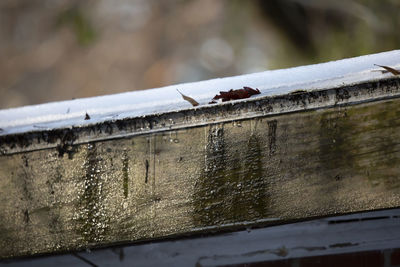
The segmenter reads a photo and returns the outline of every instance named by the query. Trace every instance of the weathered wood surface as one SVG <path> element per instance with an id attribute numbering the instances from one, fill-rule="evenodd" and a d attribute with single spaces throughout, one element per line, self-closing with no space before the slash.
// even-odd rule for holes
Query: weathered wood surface
<path id="1" fill-rule="evenodd" d="M 67 153 L 59 147 L 0 155 L 0 258 L 46 253 L 125 242 L 144 240 L 215 230 L 235 224 L 249 224 L 265 221 L 285 221 L 297 219 L 400 206 L 400 98 L 391 98 L 372 102 L 307 110 L 300 112 L 268 115 L 146 134 L 69 146 Z M 389 81 L 386 92 L 399 91 L 398 82 Z"/>

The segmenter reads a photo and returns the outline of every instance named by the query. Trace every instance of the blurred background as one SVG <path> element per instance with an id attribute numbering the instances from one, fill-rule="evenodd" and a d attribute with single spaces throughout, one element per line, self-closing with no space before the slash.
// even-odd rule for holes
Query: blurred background
<path id="1" fill-rule="evenodd" d="M 0 109 L 26 105 L 145 89 L 174 84 L 289 67 L 333 60 L 396 49 L 400 48 L 400 0 L 268 0 L 262 1 L 212 0 L 0 0 Z"/>

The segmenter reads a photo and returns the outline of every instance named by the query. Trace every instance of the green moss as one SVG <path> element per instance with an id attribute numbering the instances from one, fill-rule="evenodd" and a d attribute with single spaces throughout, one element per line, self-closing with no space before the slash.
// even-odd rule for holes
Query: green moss
<path id="1" fill-rule="evenodd" d="M 368 171 L 368 178 L 373 184 L 382 183 L 387 187 L 392 188 L 396 188 L 400 187 L 400 182 L 398 178 L 400 154 L 399 152 L 400 148 L 399 132 L 400 122 L 399 112 L 400 110 L 398 100 L 394 101 L 387 101 L 381 106 L 372 105 L 367 107 L 369 109 L 365 109 L 368 125 L 368 129 L 371 133 L 379 131 L 381 133 L 377 136 L 374 136 L 374 139 L 367 143 L 374 156 L 375 160 L 370 163 L 370 168 Z"/>
<path id="2" fill-rule="evenodd" d="M 324 111 L 320 119 L 320 155 L 322 166 L 327 172 L 331 171 L 335 171 L 339 173 L 341 169 L 346 169 L 348 173 L 343 176 L 360 176 L 365 177 L 369 181 L 371 186 L 382 184 L 389 188 L 395 188 L 400 187 L 400 182 L 398 178 L 400 154 L 400 140 L 399 138 L 400 116 L 399 100 L 389 100 L 391 101 L 380 102 L 354 106 L 349 107 L 345 110 L 338 108 L 331 110 Z"/>
<path id="3" fill-rule="evenodd" d="M 352 135 L 354 131 L 354 126 L 346 110 L 333 110 L 329 111 L 325 111 L 320 118 L 320 122 L 319 143 L 320 143 L 319 156 L 323 169 L 328 171 L 342 168 L 351 169 L 354 167 L 354 156 L 356 147 L 354 145 L 352 141 Z M 334 177 L 338 174 L 335 174 Z"/>
<path id="4" fill-rule="evenodd" d="M 271 189 L 276 181 L 287 177 L 287 185 L 309 175 L 310 179 L 304 178 L 304 191 L 308 185 L 311 191 L 317 189 L 316 195 L 321 195 L 325 202 L 335 205 L 338 197 L 337 193 L 354 181 L 354 185 L 361 186 L 364 192 L 371 192 L 371 187 L 385 186 L 388 192 L 400 187 L 398 176 L 400 169 L 400 109 L 399 100 L 383 101 L 293 114 L 281 116 L 274 120 L 268 119 L 268 132 L 256 131 L 250 136 L 247 127 L 243 127 L 243 134 L 230 130 L 228 125 L 210 126 L 205 153 L 204 170 L 196 182 L 194 198 L 194 221 L 197 226 L 202 226 L 266 218 L 273 214 Z M 279 127 L 287 127 L 287 147 L 281 147 L 284 136 L 278 136 Z M 249 120 L 243 120 L 242 125 L 249 125 Z"/>
<path id="5" fill-rule="evenodd" d="M 211 126 L 209 131 L 206 151 L 204 171 L 196 184 L 194 199 L 195 199 L 195 211 L 193 215 L 195 223 L 201 226 L 243 221 L 247 221 L 267 217 L 270 213 L 270 197 L 268 193 L 267 181 L 263 169 L 263 147 L 258 136 L 254 135 L 249 136 L 247 142 L 238 144 L 236 143 L 228 145 L 238 146 L 236 150 L 227 152 L 227 146 L 224 134 L 224 126 Z M 229 142 L 235 142 L 235 140 L 229 140 Z"/>
<path id="6" fill-rule="evenodd" d="M 234 194 L 235 197 L 233 205 L 237 207 L 233 219 L 237 217 L 245 220 L 263 218 L 267 217 L 270 213 L 270 196 L 268 190 L 268 178 L 264 173 L 266 172 L 263 168 L 263 157 L 261 141 L 257 135 L 251 135 L 248 140 L 246 149 L 244 155 L 243 161 L 240 166 L 240 170 L 235 173 L 238 177 L 238 181 L 241 185 L 241 187 L 236 186 L 237 194 Z M 269 142 L 270 153 L 276 150 L 274 142 Z"/>
<path id="7" fill-rule="evenodd" d="M 210 225 L 217 222 L 224 217 L 224 199 L 222 199 L 227 193 L 225 184 L 227 179 L 226 172 L 226 152 L 224 134 L 224 128 L 219 125 L 215 126 L 210 126 L 208 136 L 205 159 L 205 164 L 203 173 L 196 185 L 196 191 L 194 196 L 195 202 L 195 206 L 194 221 L 200 225 L 198 226 Z"/>

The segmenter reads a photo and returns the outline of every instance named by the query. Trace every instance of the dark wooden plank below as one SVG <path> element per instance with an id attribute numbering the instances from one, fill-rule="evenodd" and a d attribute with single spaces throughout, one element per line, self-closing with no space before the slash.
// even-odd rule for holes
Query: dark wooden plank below
<path id="1" fill-rule="evenodd" d="M 196 236 L 189 238 L 133 245 L 118 246 L 87 251 L 82 251 L 60 255 L 55 255 L 0 261 L 0 265 L 11 267 L 28 266 L 34 267 L 59 266 L 146 266 L 229 266 L 233 267 L 264 266 L 294 267 L 323 266 L 344 266 L 361 267 L 398 266 L 400 262 L 400 209 L 393 209 L 338 216 L 276 226 L 255 229 L 249 228 L 242 231 L 206 236 Z"/>

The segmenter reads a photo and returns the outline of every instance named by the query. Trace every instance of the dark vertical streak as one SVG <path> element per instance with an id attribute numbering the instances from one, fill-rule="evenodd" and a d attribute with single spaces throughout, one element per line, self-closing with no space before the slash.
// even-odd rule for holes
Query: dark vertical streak
<path id="1" fill-rule="evenodd" d="M 24 213 L 24 222 L 28 224 L 30 221 L 29 211 L 27 210 L 25 210 Z"/>
<path id="2" fill-rule="evenodd" d="M 145 183 L 149 182 L 148 181 L 148 177 L 149 167 L 149 162 L 146 158 L 145 163 L 145 170 L 146 168 L 145 175 Z"/>
<path id="3" fill-rule="evenodd" d="M 129 176 L 128 173 L 129 164 L 128 157 L 126 153 L 126 151 L 123 155 L 123 166 L 122 170 L 123 174 L 123 187 L 124 197 L 127 198 L 128 196 L 129 187 L 128 189 Z"/>
<path id="4" fill-rule="evenodd" d="M 27 157 L 24 155 L 23 154 L 22 158 L 24 162 L 25 167 L 29 167 L 29 165 Z"/>
<path id="5" fill-rule="evenodd" d="M 152 181 L 153 187 L 153 193 L 155 189 L 155 181 L 156 183 L 155 177 L 156 171 L 155 173 L 156 161 L 156 139 L 154 135 L 153 137 L 153 141 L 154 139 L 153 146 L 153 167 L 152 165 L 153 169 L 153 183 Z M 176 134 L 177 136 L 177 133 Z"/>
<path id="6" fill-rule="evenodd" d="M 269 151 L 269 155 L 272 156 L 276 151 L 276 136 L 277 124 L 277 120 L 271 120 L 273 121 L 268 121 L 268 137 Z"/>
<path id="7" fill-rule="evenodd" d="M 24 154 L 21 158 L 23 160 L 23 164 L 21 165 L 21 169 L 23 174 L 20 178 L 22 184 L 20 185 L 22 189 L 22 192 L 23 196 L 21 197 L 21 201 L 23 198 L 24 202 L 28 203 L 32 202 L 33 198 L 31 192 L 31 181 L 32 181 L 30 173 L 28 159 Z M 23 216 L 23 221 L 26 225 L 30 223 L 30 216 L 29 211 L 28 209 L 24 209 L 22 210 Z"/>

